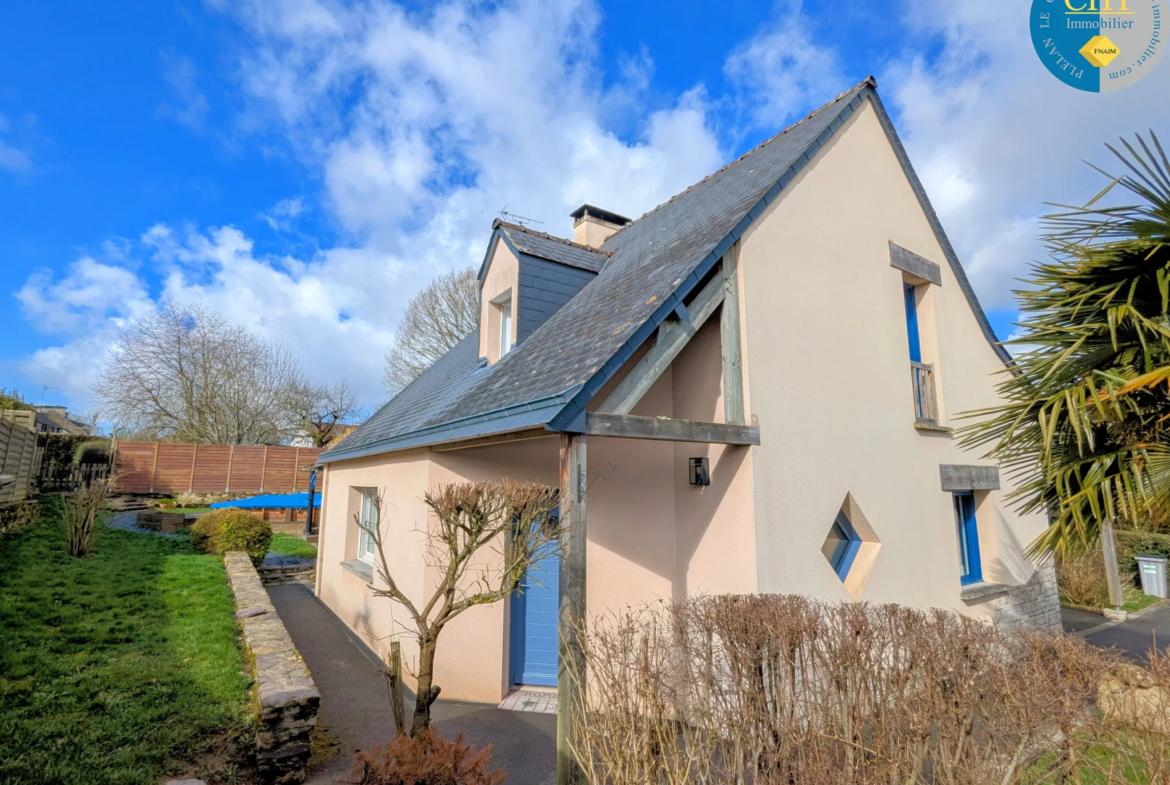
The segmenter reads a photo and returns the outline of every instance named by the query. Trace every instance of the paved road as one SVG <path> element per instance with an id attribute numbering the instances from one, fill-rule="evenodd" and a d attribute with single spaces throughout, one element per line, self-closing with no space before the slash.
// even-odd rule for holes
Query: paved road
<path id="1" fill-rule="evenodd" d="M 1136 660 L 1145 659 L 1150 649 L 1155 645 L 1165 653 L 1170 653 L 1170 603 L 1164 602 L 1146 610 L 1122 623 L 1108 625 L 1101 615 L 1067 609 L 1062 609 L 1062 620 L 1066 631 L 1083 634 L 1088 642 L 1104 648 L 1116 648 L 1129 658 Z"/>
<path id="2" fill-rule="evenodd" d="M 316 767 L 306 782 L 310 785 L 321 785 L 348 778 L 356 750 L 369 750 L 393 737 L 393 721 L 384 681 L 375 656 L 319 602 L 308 588 L 300 584 L 269 586 L 269 596 L 310 669 L 322 695 L 319 722 L 321 740 L 332 747 L 332 757 Z M 493 767 L 507 770 L 509 785 L 546 785 L 555 779 L 555 715 L 502 711 L 493 706 L 439 700 L 433 708 L 434 725 L 446 739 L 462 733 L 466 741 L 478 747 L 494 744 Z M 408 722 L 412 704 L 407 703 Z"/>

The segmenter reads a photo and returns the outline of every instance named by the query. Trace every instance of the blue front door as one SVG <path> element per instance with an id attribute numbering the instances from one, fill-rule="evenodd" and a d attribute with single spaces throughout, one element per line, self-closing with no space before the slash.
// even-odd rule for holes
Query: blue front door
<path id="1" fill-rule="evenodd" d="M 513 684 L 528 685 L 557 686 L 559 591 L 559 553 L 554 553 L 537 561 L 524 575 L 517 592 L 513 594 L 511 608 L 511 676 Z"/>

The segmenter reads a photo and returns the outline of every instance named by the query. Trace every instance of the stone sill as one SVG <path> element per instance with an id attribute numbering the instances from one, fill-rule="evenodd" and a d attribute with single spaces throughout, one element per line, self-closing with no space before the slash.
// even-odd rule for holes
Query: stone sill
<path id="1" fill-rule="evenodd" d="M 914 427 L 918 430 L 948 434 L 953 433 L 953 428 L 941 425 L 933 421 L 915 420 Z"/>
<path id="2" fill-rule="evenodd" d="M 1009 587 L 1005 585 L 983 582 L 981 582 L 962 587 L 961 592 L 961 599 L 965 602 L 1008 593 Z"/>
<path id="3" fill-rule="evenodd" d="M 354 559 L 341 562 L 342 568 L 356 575 L 364 580 L 368 584 L 373 582 L 374 575 L 373 572 L 373 566 L 362 560 Z"/>

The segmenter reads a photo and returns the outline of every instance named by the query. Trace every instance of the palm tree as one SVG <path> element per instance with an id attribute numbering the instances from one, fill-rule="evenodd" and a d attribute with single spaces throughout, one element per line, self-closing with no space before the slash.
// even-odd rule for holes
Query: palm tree
<path id="1" fill-rule="evenodd" d="M 1170 161 L 1153 132 L 1149 143 L 1138 134 L 1138 149 L 1123 139 L 1124 153 L 1107 146 L 1126 168 L 1126 175 L 1111 178 L 1108 186 L 1082 209 L 1056 205 L 1062 212 L 1045 217 L 1045 239 L 1052 259 L 1034 264 L 1025 289 L 1016 292 L 1020 302 L 1022 335 L 1005 343 L 1023 347 L 999 387 L 1006 404 L 965 415 L 979 420 L 961 431 L 963 445 L 992 445 L 988 454 L 1021 483 L 1013 495 L 1025 511 L 1049 510 L 1052 525 L 1031 545 L 1033 553 L 1080 551 L 1096 542 L 1103 528 L 1117 523 L 1152 528 L 1167 526 L 1170 509 L 1170 326 Z M 1132 204 L 1103 206 L 1107 195 L 1113 203 L 1121 196 Z"/>

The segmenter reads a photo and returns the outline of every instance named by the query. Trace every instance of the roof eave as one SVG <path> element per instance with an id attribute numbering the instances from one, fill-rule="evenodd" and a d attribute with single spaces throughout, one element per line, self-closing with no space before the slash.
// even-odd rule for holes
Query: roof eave
<path id="1" fill-rule="evenodd" d="M 547 425 L 550 420 L 576 392 L 575 387 L 563 393 L 424 428 L 368 444 L 322 453 L 318 460 L 325 464 L 416 448 L 446 444 Z"/>

